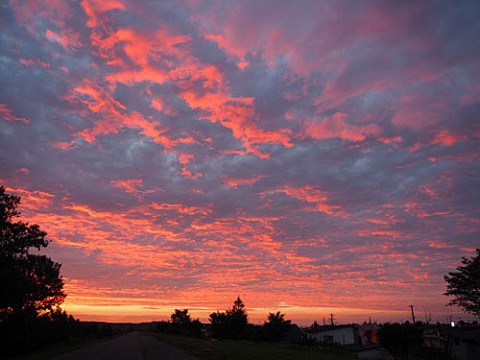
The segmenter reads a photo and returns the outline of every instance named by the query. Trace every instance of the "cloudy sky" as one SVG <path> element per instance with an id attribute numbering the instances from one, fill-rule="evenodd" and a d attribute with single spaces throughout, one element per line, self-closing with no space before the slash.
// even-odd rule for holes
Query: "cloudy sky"
<path id="1" fill-rule="evenodd" d="M 462 316 L 460 310 L 446 307 L 444 274 L 455 269 L 463 256 L 472 256 L 480 241 L 480 8 L 478 1 L 202 1 L 46 0 L 42 1 L 0 1 L 0 182 L 22 198 L 23 217 L 47 231 L 52 242 L 46 252 L 61 264 L 68 295 L 64 308 L 81 319 L 148 320 L 165 318 L 176 308 L 187 307 L 204 321 L 212 310 L 228 308 L 239 294 L 250 310 L 251 320 L 261 322 L 269 311 L 280 310 L 296 321 L 307 323 L 335 313 L 339 322 L 409 318 L 408 305 L 413 304 L 423 321 L 425 309 L 440 321 L 450 314 Z"/>

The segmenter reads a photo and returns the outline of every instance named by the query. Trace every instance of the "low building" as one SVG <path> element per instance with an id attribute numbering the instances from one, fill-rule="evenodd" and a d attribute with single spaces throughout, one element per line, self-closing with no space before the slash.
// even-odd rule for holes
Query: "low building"
<path id="1" fill-rule="evenodd" d="M 289 343 L 298 344 L 302 343 L 304 341 L 305 337 L 305 333 L 300 329 L 298 325 L 294 324 L 291 324 L 289 329 L 283 340 Z"/>
<path id="2" fill-rule="evenodd" d="M 344 345 L 350 345 L 357 344 L 357 345 L 361 343 L 358 326 L 352 325 L 339 325 L 341 326 L 329 327 L 321 327 L 317 329 L 311 331 L 307 334 L 307 338 L 311 340 L 315 340 L 319 342 L 331 343 L 335 344 Z"/>

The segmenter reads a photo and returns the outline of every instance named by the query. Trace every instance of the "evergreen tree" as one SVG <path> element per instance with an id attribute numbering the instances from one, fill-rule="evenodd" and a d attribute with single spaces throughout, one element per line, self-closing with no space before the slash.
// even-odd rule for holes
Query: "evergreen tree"
<path id="1" fill-rule="evenodd" d="M 219 338 L 238 339 L 242 337 L 248 325 L 248 317 L 246 309 L 240 297 L 237 297 L 231 309 L 226 310 L 226 312 L 217 312 L 210 314 L 210 320 L 213 336 Z"/>

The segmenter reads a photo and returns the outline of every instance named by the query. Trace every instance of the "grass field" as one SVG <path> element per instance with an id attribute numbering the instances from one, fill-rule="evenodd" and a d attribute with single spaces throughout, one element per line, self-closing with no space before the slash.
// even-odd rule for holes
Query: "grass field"
<path id="1" fill-rule="evenodd" d="M 349 360 L 354 359 L 353 355 L 347 352 L 337 349 L 332 350 L 316 347 L 305 347 L 283 344 L 273 344 L 262 342 L 240 341 L 229 340 L 213 341 L 205 339 L 200 339 L 163 334 L 154 334 L 158 339 L 183 350 L 201 359 L 218 360 L 234 360 L 253 359 L 278 360 L 287 359 L 310 360 Z"/>

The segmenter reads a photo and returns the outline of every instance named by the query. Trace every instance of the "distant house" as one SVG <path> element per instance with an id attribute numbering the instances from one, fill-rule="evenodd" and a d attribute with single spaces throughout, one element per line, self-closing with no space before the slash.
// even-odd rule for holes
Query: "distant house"
<path id="1" fill-rule="evenodd" d="M 450 339 L 449 347 L 449 351 L 451 356 L 454 360 L 476 360 L 480 359 L 480 329 L 476 329 L 474 330 L 458 331 L 453 334 Z"/>
<path id="2" fill-rule="evenodd" d="M 301 343 L 304 341 L 305 335 L 303 331 L 296 324 L 292 324 L 284 339 L 284 341 L 291 343 Z"/>
<path id="3" fill-rule="evenodd" d="M 355 344 L 357 345 L 361 343 L 359 332 L 359 327 L 354 325 L 339 325 L 341 326 L 329 327 L 321 327 L 317 329 L 311 331 L 307 334 L 307 338 L 316 341 L 336 344 L 343 345 L 351 345 Z"/>

